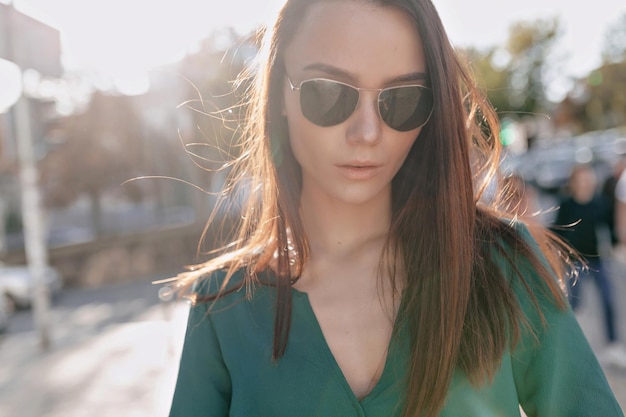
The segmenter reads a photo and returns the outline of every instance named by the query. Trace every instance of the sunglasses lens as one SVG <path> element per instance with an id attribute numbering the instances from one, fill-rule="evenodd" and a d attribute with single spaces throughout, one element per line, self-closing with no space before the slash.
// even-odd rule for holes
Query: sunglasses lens
<path id="1" fill-rule="evenodd" d="M 429 118 L 433 108 L 433 101 L 432 92 L 428 87 L 412 86 L 401 86 L 386 89 L 381 92 L 379 99 L 379 107 L 381 117 L 387 125 L 396 130 L 401 131 L 407 131 L 415 129 L 425 124 Z"/>
<path id="2" fill-rule="evenodd" d="M 359 98 L 359 91 L 346 85 L 328 80 L 315 79 L 303 82 L 301 86 L 300 97 L 301 107 L 303 115 L 310 121 L 315 124 L 324 127 L 333 126 L 341 123 L 348 119 L 355 109 Z"/>

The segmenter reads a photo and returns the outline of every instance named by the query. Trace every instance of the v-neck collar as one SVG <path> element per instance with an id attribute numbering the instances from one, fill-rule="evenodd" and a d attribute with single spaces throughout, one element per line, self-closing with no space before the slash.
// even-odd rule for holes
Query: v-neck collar
<path id="1" fill-rule="evenodd" d="M 387 352 L 382 373 L 374 386 L 366 396 L 360 399 L 355 395 L 328 344 L 316 316 L 311 304 L 307 293 L 292 288 L 292 294 L 296 303 L 300 303 L 304 314 L 304 319 L 306 319 L 314 335 L 313 341 L 323 354 L 338 381 L 340 382 L 347 394 L 355 404 L 364 407 L 384 391 L 400 381 L 400 375 L 394 375 L 394 362 L 397 363 L 399 354 L 398 337 L 395 333 L 395 328 L 387 347 Z"/>

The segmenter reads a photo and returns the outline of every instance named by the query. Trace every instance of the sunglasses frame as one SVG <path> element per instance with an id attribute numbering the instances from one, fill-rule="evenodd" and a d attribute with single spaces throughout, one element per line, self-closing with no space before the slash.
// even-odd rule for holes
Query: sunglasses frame
<path id="1" fill-rule="evenodd" d="M 358 92 L 358 97 L 354 108 L 348 117 L 344 120 L 333 125 L 326 126 L 320 125 L 306 117 L 310 122 L 318 126 L 329 127 L 338 125 L 349 119 L 355 112 L 361 99 L 361 91 L 366 91 L 378 92 L 377 97 L 377 111 L 380 118 L 383 123 L 392 129 L 397 131 L 401 131 L 389 125 L 382 116 L 380 107 L 381 99 L 381 95 L 384 91 L 407 87 L 418 87 L 427 90 L 433 90 L 429 87 L 422 84 L 411 84 L 394 86 L 382 88 L 360 88 L 347 83 L 322 77 L 311 78 L 302 81 L 295 85 L 290 76 L 286 74 L 286 75 L 291 91 L 301 91 L 301 88 L 304 83 L 314 81 L 324 81 L 345 86 L 353 89 Z M 423 123 L 409 130 L 414 130 L 422 127 L 428 123 L 433 113 L 434 105 L 432 105 L 429 114 Z M 302 109 L 302 104 L 300 100 L 300 105 Z"/>

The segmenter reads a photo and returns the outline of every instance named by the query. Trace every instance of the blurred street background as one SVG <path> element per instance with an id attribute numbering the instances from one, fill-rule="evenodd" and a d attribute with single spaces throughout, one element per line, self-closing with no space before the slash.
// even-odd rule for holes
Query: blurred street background
<path id="1" fill-rule="evenodd" d="M 186 266 L 207 260 L 209 251 L 229 240 L 228 231 L 245 190 L 232 190 L 225 206 L 216 207 L 217 195 L 222 193 L 229 168 L 227 162 L 238 156 L 240 136 L 237 124 L 247 109 L 240 103 L 250 80 L 233 81 L 244 68 L 253 71 L 258 39 L 253 32 L 281 5 L 281 0 L 182 1 L 174 2 L 134 1 L 0 0 L 0 364 L 0 417 L 166 416 L 175 379 L 187 310 L 185 301 L 162 301 L 153 281 L 174 276 Z M 498 138 L 504 147 L 501 165 L 503 175 L 519 175 L 530 189 L 536 191 L 544 224 L 551 224 L 559 199 L 566 195 L 570 170 L 579 163 L 591 164 L 601 184 L 619 173 L 626 161 L 626 2 L 613 0 L 596 0 L 592 6 L 563 0 L 528 0 L 522 3 L 454 0 L 434 0 L 455 47 L 468 58 L 483 91 L 497 109 L 503 131 Z M 615 285 L 620 340 L 626 340 L 626 256 L 612 250 L 606 230 L 600 230 L 605 258 Z M 595 351 L 602 352 L 604 339 L 598 290 L 589 283 L 577 316 Z M 626 407 L 626 372 L 607 367 L 606 374 L 622 405 Z M 204 231 L 205 222 L 215 208 L 217 221 Z"/>
<path id="2" fill-rule="evenodd" d="M 131 416 L 166 416 L 173 391 L 188 307 L 186 302 L 160 302 L 157 293 L 158 288 L 145 278 L 128 283 L 108 285 L 97 289 L 66 290 L 60 295 L 52 312 L 51 348 L 44 352 L 40 349 L 37 333 L 33 328 L 33 318 L 30 311 L 21 311 L 11 317 L 9 329 L 0 339 L 0 416 L 11 417 Z"/>
<path id="3" fill-rule="evenodd" d="M 92 289 L 66 289 L 57 297 L 52 313 L 52 347 L 44 353 L 40 349 L 31 310 L 21 311 L 11 317 L 9 329 L 0 339 L 0 416 L 5 417 L 82 417 L 86 415 L 101 417 L 167 417 L 176 377 L 189 305 L 184 301 L 160 301 L 157 294 L 161 286 L 152 284 L 152 280 L 164 277 L 132 278 L 126 283 L 111 284 Z M 602 310 L 596 288 L 587 282 L 578 318 L 595 352 L 600 353 L 605 343 L 601 316 Z M 626 369 L 605 368 L 607 377 L 622 408 L 626 410 Z M 626 296 L 626 262 L 616 258 L 610 264 L 610 270 L 615 279 L 616 299 L 623 300 Z M 626 335 L 626 305 L 621 305 L 618 311 L 621 335 Z"/>

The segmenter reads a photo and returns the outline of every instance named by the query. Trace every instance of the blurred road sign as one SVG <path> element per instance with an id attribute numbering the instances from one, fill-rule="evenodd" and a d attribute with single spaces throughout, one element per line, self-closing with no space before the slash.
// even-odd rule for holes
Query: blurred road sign
<path id="1" fill-rule="evenodd" d="M 0 58 L 0 114 L 1 114 L 8 110 L 22 95 L 22 75 L 19 67 L 12 62 Z M 0 159 L 1 157 L 1 151 L 0 153 Z"/>
<path id="2" fill-rule="evenodd" d="M 0 4 L 0 57 L 15 63 L 23 70 L 32 69 L 47 77 L 58 78 L 62 75 L 61 58 L 60 31 L 16 10 L 12 6 Z"/>

